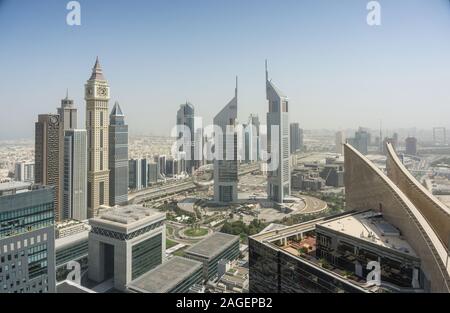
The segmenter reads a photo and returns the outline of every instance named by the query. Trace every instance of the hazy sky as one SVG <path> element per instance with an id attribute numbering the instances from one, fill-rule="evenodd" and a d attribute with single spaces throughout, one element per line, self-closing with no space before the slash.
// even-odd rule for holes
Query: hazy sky
<path id="1" fill-rule="evenodd" d="M 381 26 L 367 26 L 367 0 L 161 0 L 157 1 L 115 0 L 81 0 L 81 26 L 67 26 L 66 21 L 66 0 L 0 0 L 0 138 L 32 137 L 38 113 L 56 112 L 67 87 L 79 110 L 80 128 L 84 128 L 84 86 L 97 55 L 111 87 L 110 109 L 116 100 L 120 102 L 132 133 L 167 134 L 174 124 L 178 105 L 188 100 L 195 105 L 196 113 L 203 116 L 206 123 L 233 97 L 235 76 L 239 75 L 239 121 L 245 121 L 250 113 L 257 113 L 264 123 L 268 105 L 265 98 L 264 59 L 269 59 L 269 74 L 273 81 L 290 99 L 291 121 L 297 121 L 305 128 L 355 128 L 361 126 L 377 128 L 381 118 L 385 128 L 450 126 L 450 0 L 381 0 Z"/>

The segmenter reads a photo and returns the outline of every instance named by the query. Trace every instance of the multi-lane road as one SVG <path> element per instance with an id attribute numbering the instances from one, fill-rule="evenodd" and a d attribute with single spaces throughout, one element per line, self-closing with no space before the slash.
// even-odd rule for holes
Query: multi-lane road
<path id="1" fill-rule="evenodd" d="M 169 196 L 184 192 L 191 191 L 201 187 L 195 184 L 193 180 L 189 178 L 166 184 L 159 186 L 150 187 L 136 192 L 129 193 L 128 197 L 129 199 L 129 203 L 141 203 L 147 201 L 158 199 Z M 260 167 L 260 163 L 254 163 L 240 166 L 239 173 L 240 176 L 248 174 L 259 169 Z"/>

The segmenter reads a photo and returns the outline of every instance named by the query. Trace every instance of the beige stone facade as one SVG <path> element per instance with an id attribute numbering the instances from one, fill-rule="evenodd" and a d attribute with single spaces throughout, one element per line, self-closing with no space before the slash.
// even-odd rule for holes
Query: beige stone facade
<path id="1" fill-rule="evenodd" d="M 388 142 L 387 147 L 387 175 L 402 191 L 411 201 L 426 219 L 436 232 L 439 238 L 446 247 L 450 247 L 450 209 L 443 204 L 435 197 L 410 174 L 399 159 L 394 150 L 392 145 Z"/>
<path id="2" fill-rule="evenodd" d="M 86 124 L 88 147 L 88 173 L 87 177 L 88 183 L 88 218 L 97 216 L 98 208 L 102 205 L 109 205 L 109 172 L 108 139 L 109 111 L 108 106 L 109 98 L 109 87 L 101 69 L 97 58 L 91 77 L 87 82 L 85 86 L 86 114 Z"/>
<path id="3" fill-rule="evenodd" d="M 385 174 L 354 148 L 347 144 L 344 149 L 345 159 L 345 172 L 346 204 L 347 208 L 359 211 L 370 209 L 381 212 L 387 221 L 399 228 L 401 234 L 411 245 L 421 260 L 421 267 L 424 274 L 425 286 L 432 292 L 450 292 L 450 284 L 448 262 L 448 251 L 439 238 L 434 228 L 421 213 L 412 202 Z"/>

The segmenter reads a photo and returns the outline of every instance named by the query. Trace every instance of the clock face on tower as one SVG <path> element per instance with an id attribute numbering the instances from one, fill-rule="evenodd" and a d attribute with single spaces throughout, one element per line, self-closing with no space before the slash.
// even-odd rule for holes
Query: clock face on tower
<path id="1" fill-rule="evenodd" d="M 50 117 L 50 123 L 53 124 L 57 124 L 58 122 L 58 118 L 54 116 Z"/>
<path id="2" fill-rule="evenodd" d="M 107 88 L 103 86 L 101 86 L 97 88 L 97 95 L 102 97 L 106 97 L 107 95 Z"/>

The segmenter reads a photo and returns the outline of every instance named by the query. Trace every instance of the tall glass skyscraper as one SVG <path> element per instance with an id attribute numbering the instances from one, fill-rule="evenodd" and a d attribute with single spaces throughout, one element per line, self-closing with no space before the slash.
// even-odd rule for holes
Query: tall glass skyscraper
<path id="1" fill-rule="evenodd" d="M 63 191 L 63 218 L 68 219 L 83 220 L 87 219 L 87 141 L 86 130 L 73 129 L 71 130 L 66 130 L 64 138 L 64 168 Z"/>
<path id="2" fill-rule="evenodd" d="M 110 189 L 109 193 L 111 206 L 128 204 L 128 184 L 129 180 L 128 155 L 128 125 L 125 124 L 123 113 L 118 102 L 116 102 L 110 115 L 109 136 L 109 151 Z"/>
<path id="3" fill-rule="evenodd" d="M 185 140 L 183 145 L 182 152 L 186 152 L 187 157 L 186 160 L 186 171 L 190 174 L 192 174 L 192 170 L 195 164 L 194 159 L 194 149 L 195 135 L 194 114 L 195 112 L 194 107 L 191 103 L 187 102 L 184 104 L 182 104 L 177 112 L 177 120 L 178 134 L 178 138 L 181 138 L 180 131 L 181 133 L 180 127 L 187 127 L 189 130 L 190 138 Z"/>
<path id="4" fill-rule="evenodd" d="M 290 138 L 289 133 L 290 129 L 289 122 L 289 115 L 288 98 L 268 79 L 267 62 L 266 60 L 266 97 L 269 103 L 269 111 L 267 114 L 267 129 L 268 151 L 270 155 L 270 166 L 268 166 L 268 198 L 277 202 L 282 203 L 285 197 L 290 195 L 291 190 L 290 185 Z M 279 130 L 274 132 L 277 128 Z"/>
<path id="5" fill-rule="evenodd" d="M 236 79 L 235 95 L 233 98 L 214 118 L 214 125 L 220 127 L 222 131 L 222 138 L 217 139 L 222 141 L 215 143 L 215 147 L 218 159 L 214 159 L 214 200 L 217 202 L 233 202 L 237 200 L 238 174 L 237 143 L 237 134 L 235 128 L 237 113 L 237 77 Z M 232 132 L 227 133 L 227 128 Z"/>
<path id="6" fill-rule="evenodd" d="M 54 188 L 36 185 L 32 187 L 15 186 L 8 183 L 0 184 L 0 293 L 32 293 L 55 292 L 55 269 L 54 226 Z"/>

